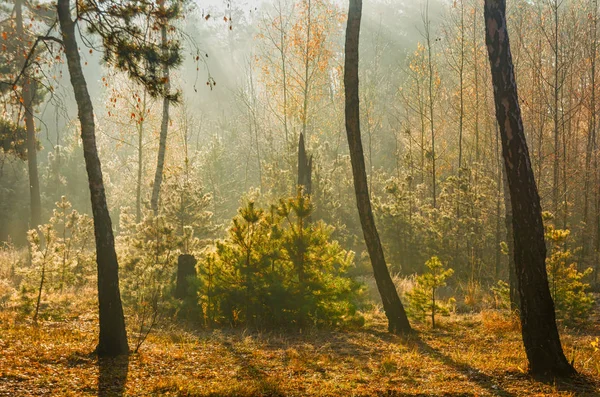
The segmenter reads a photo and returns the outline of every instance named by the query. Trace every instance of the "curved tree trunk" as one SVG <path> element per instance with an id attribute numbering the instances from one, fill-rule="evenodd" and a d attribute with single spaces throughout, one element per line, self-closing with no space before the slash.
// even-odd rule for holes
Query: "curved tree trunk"
<path id="1" fill-rule="evenodd" d="M 486 39 L 493 83 L 497 122 L 500 128 L 504 160 L 511 200 L 515 263 L 521 306 L 520 314 L 522 329 L 522 335 L 531 374 L 538 375 L 565 376 L 574 374 L 575 370 L 568 362 L 563 352 L 555 320 L 554 304 L 549 291 L 546 269 L 546 251 L 540 201 L 528 152 L 521 115 L 506 22 L 506 0 L 485 0 Z"/>
<path id="2" fill-rule="evenodd" d="M 344 81 L 345 87 L 345 106 L 346 128 L 351 160 L 357 205 L 366 245 L 374 271 L 374 275 L 388 321 L 388 330 L 393 333 L 407 333 L 411 331 L 411 327 L 387 267 L 380 239 L 375 224 L 370 201 L 360 129 L 359 84 L 358 74 L 359 52 L 359 38 L 362 7 L 362 0 L 350 0 L 346 33 Z"/>
<path id="3" fill-rule="evenodd" d="M 67 61 L 70 78 L 78 108 L 78 114 L 81 126 L 81 135 L 91 197 L 96 247 L 98 278 L 99 324 L 100 329 L 99 342 L 96 351 L 98 355 L 115 355 L 128 354 L 129 351 L 119 287 L 118 264 L 114 244 L 114 239 L 111 221 L 107 206 L 100 162 L 96 146 L 93 108 L 83 73 L 75 35 L 75 24 L 71 17 L 70 0 L 57 0 L 58 15 Z"/>

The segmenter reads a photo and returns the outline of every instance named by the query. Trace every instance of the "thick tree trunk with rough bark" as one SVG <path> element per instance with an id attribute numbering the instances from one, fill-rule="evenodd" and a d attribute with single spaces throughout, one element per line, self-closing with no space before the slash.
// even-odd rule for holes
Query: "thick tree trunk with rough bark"
<path id="1" fill-rule="evenodd" d="M 98 345 L 96 351 L 98 355 L 114 356 L 128 353 L 129 351 L 119 287 L 118 265 L 110 216 L 107 206 L 100 162 L 96 146 L 93 108 L 82 69 L 78 46 L 75 35 L 75 24 L 71 17 L 71 7 L 70 0 L 58 0 L 57 8 L 59 21 L 71 82 L 78 108 L 78 114 L 81 126 L 81 135 L 91 197 L 96 247 L 98 278 L 99 324 L 100 329 Z"/>
<path id="2" fill-rule="evenodd" d="M 359 80 L 358 76 L 360 23 L 362 10 L 362 0 L 350 0 L 346 33 L 344 82 L 345 86 L 345 106 L 346 128 L 350 152 L 357 205 L 366 245 L 374 272 L 374 276 L 388 321 L 388 330 L 393 333 L 407 333 L 411 331 L 411 327 L 387 267 L 380 239 L 375 224 L 370 201 L 360 129 Z"/>
<path id="3" fill-rule="evenodd" d="M 36 229 L 41 223 L 41 199 L 38 173 L 37 154 L 37 142 L 35 128 L 33 105 L 33 85 L 29 76 L 29 72 L 25 70 L 23 76 L 23 80 L 22 96 L 25 113 L 25 120 L 28 168 L 30 199 L 30 229 Z M 27 41 L 24 33 L 22 7 L 23 7 L 23 0 L 17 0 L 15 4 L 15 18 L 17 34 L 20 40 L 20 51 L 24 53 L 23 45 Z"/>
<path id="4" fill-rule="evenodd" d="M 502 167 L 503 181 L 503 191 L 505 210 L 506 243 L 507 244 L 508 264 L 509 290 L 510 304 L 511 310 L 518 310 L 520 306 L 519 292 L 518 285 L 518 280 L 516 274 L 514 251 L 513 221 L 511 199 L 505 167 Z"/>
<path id="5" fill-rule="evenodd" d="M 511 201 L 515 264 L 521 307 L 520 314 L 523 340 L 529 364 L 529 371 L 535 375 L 565 376 L 574 374 L 575 370 L 568 362 L 563 352 L 556 324 L 554 306 L 549 289 L 546 270 L 546 251 L 540 201 L 528 152 L 521 115 L 506 22 L 506 0 L 485 0 L 486 39 L 493 83 L 497 122 L 500 128 L 504 160 Z"/>

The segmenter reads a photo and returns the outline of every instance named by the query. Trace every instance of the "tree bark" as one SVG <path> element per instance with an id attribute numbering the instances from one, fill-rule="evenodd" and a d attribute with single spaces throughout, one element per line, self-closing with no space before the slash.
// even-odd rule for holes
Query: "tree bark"
<path id="1" fill-rule="evenodd" d="M 540 201 L 531 165 L 522 121 L 506 22 L 506 0 L 485 0 L 486 39 L 492 76 L 497 121 L 500 129 L 504 160 L 511 200 L 515 263 L 521 306 L 520 314 L 522 329 L 522 336 L 529 364 L 529 371 L 535 375 L 567 376 L 575 374 L 575 370 L 568 362 L 563 352 L 555 319 L 554 305 L 549 290 L 545 263 L 546 251 Z"/>
<path id="2" fill-rule="evenodd" d="M 26 139 L 29 183 L 30 199 L 30 229 L 37 228 L 41 223 L 41 199 L 38 173 L 37 154 L 37 143 L 34 118 L 33 103 L 33 86 L 30 79 L 29 72 L 25 70 L 23 76 L 23 80 L 22 96 L 25 113 Z M 23 0 L 17 0 L 15 6 L 15 17 L 17 34 L 20 40 L 20 53 L 24 54 L 23 44 L 27 41 L 24 33 L 22 9 L 23 4 Z"/>
<path id="3" fill-rule="evenodd" d="M 520 305 L 518 282 L 516 274 L 514 250 L 513 220 L 510 192 L 509 190 L 507 177 L 505 167 L 502 167 L 503 185 L 503 191 L 505 210 L 506 243 L 507 244 L 509 289 L 510 307 L 512 311 L 519 310 Z"/>
<path id="4" fill-rule="evenodd" d="M 143 172 L 143 144 L 144 126 L 145 120 L 147 116 L 147 92 L 144 88 L 143 99 L 142 112 L 142 116 L 138 125 L 138 134 L 137 159 L 138 163 L 136 187 L 136 223 L 140 223 L 142 218 L 142 194 Z"/>
<path id="5" fill-rule="evenodd" d="M 350 0 L 346 33 L 344 81 L 345 89 L 345 109 L 346 127 L 358 210 L 365 241 L 372 265 L 377 286 L 382 299 L 383 307 L 388 319 L 388 330 L 393 333 L 409 333 L 411 329 L 409 322 L 387 267 L 380 239 L 376 228 L 369 197 L 367 178 L 360 129 L 359 82 L 358 74 L 360 25 L 362 8 L 362 0 Z"/>
<path id="6" fill-rule="evenodd" d="M 71 81 L 78 109 L 78 114 L 81 126 L 81 135 L 91 197 L 96 247 L 98 278 L 99 323 L 100 331 L 96 354 L 103 356 L 113 356 L 125 354 L 129 352 L 124 318 L 119 287 L 118 263 L 114 245 L 114 238 L 110 216 L 107 206 L 100 162 L 96 146 L 94 117 L 93 108 L 82 69 L 78 46 L 75 35 L 75 22 L 71 19 L 70 0 L 58 0 L 57 6 L 59 22 Z"/>
<path id="7" fill-rule="evenodd" d="M 159 141 L 159 146 L 156 171 L 154 181 L 151 199 L 151 207 L 155 216 L 158 214 L 158 208 L 160 192 L 163 176 L 168 132 L 169 118 L 169 110 L 170 100 L 166 95 L 163 99 L 163 108 L 160 134 Z M 161 30 L 161 38 L 165 59 L 167 55 L 167 30 L 166 23 L 163 23 Z M 167 94 L 170 90 L 170 86 L 169 67 L 165 65 L 163 69 L 163 77 L 165 80 L 165 87 Z M 164 8 L 164 1 L 159 3 L 161 7 Z"/>

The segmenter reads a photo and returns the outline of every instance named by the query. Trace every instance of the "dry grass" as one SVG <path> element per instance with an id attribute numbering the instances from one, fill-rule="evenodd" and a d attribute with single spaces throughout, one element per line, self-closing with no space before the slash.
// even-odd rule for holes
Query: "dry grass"
<path id="1" fill-rule="evenodd" d="M 503 335 L 509 333 L 513 333 L 520 332 L 520 321 L 517 313 L 495 310 L 483 310 L 480 315 L 483 332 L 499 335 Z"/>
<path id="2" fill-rule="evenodd" d="M 178 326 L 162 329 L 151 335 L 138 354 L 126 358 L 101 360 L 91 355 L 97 336 L 94 295 L 92 290 L 61 300 L 65 314 L 59 322 L 46 320 L 35 325 L 12 308 L 0 310 L 0 396 L 51 395 L 55 396 L 120 395 L 143 396 L 485 396 L 600 396 L 600 352 L 594 352 L 591 342 L 600 334 L 600 325 L 586 329 L 585 334 L 562 333 L 566 354 L 586 378 L 566 383 L 544 383 L 533 380 L 524 373 L 526 362 L 518 330 L 510 318 L 498 313 L 485 312 L 481 315 L 457 316 L 442 319 L 438 330 L 420 329 L 415 336 L 404 338 L 386 334 L 383 316 L 372 315 L 367 328 L 356 331 L 334 331 L 312 330 L 302 333 L 260 333 L 241 330 L 187 331 Z"/>

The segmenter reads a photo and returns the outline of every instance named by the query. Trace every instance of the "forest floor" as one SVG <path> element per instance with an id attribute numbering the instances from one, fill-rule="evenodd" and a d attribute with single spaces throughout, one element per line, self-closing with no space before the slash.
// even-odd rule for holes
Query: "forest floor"
<path id="1" fill-rule="evenodd" d="M 122 396 L 475 396 L 600 396 L 600 352 L 593 346 L 600 334 L 600 320 L 577 330 L 561 329 L 565 352 L 582 376 L 563 382 L 534 380 L 524 372 L 527 365 L 517 323 L 510 315 L 489 311 L 474 315 L 454 315 L 439 319 L 439 327 L 433 330 L 428 326 L 418 326 L 416 334 L 405 338 L 388 334 L 382 314 L 369 314 L 365 328 L 344 331 L 318 330 L 289 333 L 223 329 L 219 330 L 183 330 L 181 326 L 162 328 L 151 334 L 138 352 L 127 357 L 101 360 L 91 353 L 97 339 L 97 318 L 94 314 L 94 294 L 90 289 L 86 304 L 81 303 L 81 295 L 64 297 L 61 311 L 44 308 L 45 319 L 35 324 L 12 307 L 0 308 L 0 396 Z"/>

